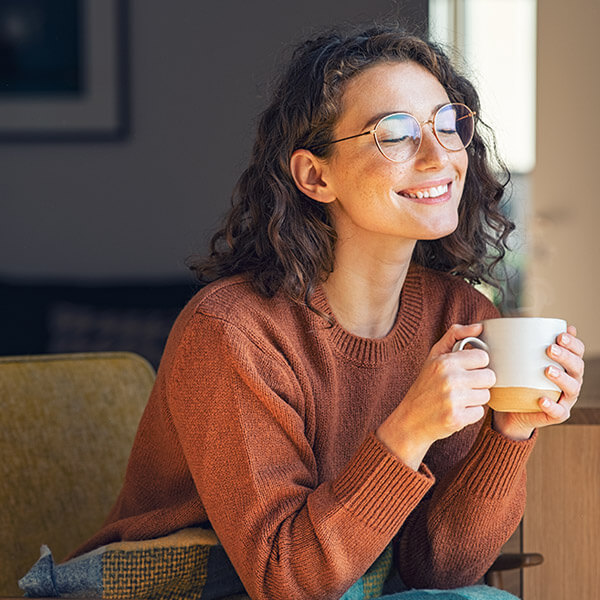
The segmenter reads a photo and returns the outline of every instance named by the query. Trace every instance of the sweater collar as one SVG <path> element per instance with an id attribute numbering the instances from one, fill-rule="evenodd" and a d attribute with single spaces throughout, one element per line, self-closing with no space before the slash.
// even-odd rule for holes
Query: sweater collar
<path id="1" fill-rule="evenodd" d="M 327 327 L 324 331 L 339 352 L 350 359 L 365 364 L 373 364 L 390 360 L 407 346 L 412 341 L 416 334 L 420 324 L 423 312 L 423 268 L 412 262 L 407 272 L 406 278 L 402 288 L 398 312 L 394 326 L 385 337 L 375 339 L 360 337 L 345 330 L 337 321 L 333 315 L 322 286 L 317 287 L 313 296 L 312 303 L 315 308 L 330 316 L 333 320 L 331 328 Z"/>

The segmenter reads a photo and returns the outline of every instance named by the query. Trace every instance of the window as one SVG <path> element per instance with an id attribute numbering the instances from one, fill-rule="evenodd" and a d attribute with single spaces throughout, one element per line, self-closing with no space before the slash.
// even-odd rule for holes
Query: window
<path id="1" fill-rule="evenodd" d="M 536 48 L 536 0 L 429 0 L 429 31 L 431 39 L 443 45 L 458 68 L 468 76 L 476 86 L 480 95 L 482 110 L 480 116 L 495 132 L 499 153 L 511 172 L 512 186 L 505 210 L 518 227 L 509 240 L 512 250 L 505 256 L 504 265 L 508 282 L 504 286 L 505 297 L 502 301 L 489 289 L 481 289 L 496 301 L 505 315 L 522 313 L 522 281 L 526 257 L 526 224 L 529 204 L 530 174 L 535 164 Z"/>
<path id="2" fill-rule="evenodd" d="M 535 162 L 535 114 L 536 0 L 430 0 L 429 30 L 432 39 L 450 48 L 450 55 L 475 83 L 480 94 L 483 110 L 482 119 L 492 127 L 496 134 L 499 152 L 513 173 L 528 173 L 533 169 Z"/>

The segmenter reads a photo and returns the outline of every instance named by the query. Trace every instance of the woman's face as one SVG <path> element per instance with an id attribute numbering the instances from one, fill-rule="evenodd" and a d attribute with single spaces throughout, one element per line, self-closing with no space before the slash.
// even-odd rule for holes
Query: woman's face
<path id="1" fill-rule="evenodd" d="M 332 155 L 326 162 L 325 170 L 336 199 L 331 205 L 336 228 L 339 238 L 355 237 L 358 233 L 416 241 L 441 238 L 453 232 L 458 224 L 458 208 L 464 184 L 468 163 L 466 150 L 451 152 L 442 147 L 433 134 L 431 125 L 427 124 L 423 127 L 422 143 L 416 155 L 405 163 L 394 163 L 384 157 L 376 147 L 372 134 L 335 144 Z M 380 63 L 370 67 L 349 81 L 342 98 L 342 113 L 334 131 L 334 140 L 370 130 L 381 116 L 396 112 L 409 112 L 420 122 L 432 119 L 437 107 L 450 101 L 440 82 L 428 70 L 413 62 Z M 448 191 L 440 196 L 420 199 L 414 196 L 438 188 L 432 195 L 440 193 L 439 187 L 448 185 Z"/>

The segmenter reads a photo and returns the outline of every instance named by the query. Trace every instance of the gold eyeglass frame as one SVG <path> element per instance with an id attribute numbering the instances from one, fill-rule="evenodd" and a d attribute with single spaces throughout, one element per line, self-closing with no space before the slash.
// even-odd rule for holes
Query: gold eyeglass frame
<path id="1" fill-rule="evenodd" d="M 456 152 L 467 148 L 472 141 L 475 131 L 475 120 L 476 112 L 472 111 L 468 106 L 462 103 L 449 102 L 439 107 L 435 112 L 432 118 L 420 122 L 412 114 L 405 112 L 401 112 L 391 113 L 382 117 L 377 122 L 373 128 L 364 132 L 313 146 L 314 149 L 327 146 L 344 141 L 372 134 L 376 145 L 381 154 L 389 161 L 399 163 L 406 162 L 415 156 L 418 152 L 421 146 L 423 138 L 423 126 L 430 124 L 434 136 L 440 145 L 447 151 Z M 419 126 L 420 134 L 419 143 L 413 154 L 406 158 L 401 160 L 395 160 L 386 155 L 381 147 L 376 134 L 377 129 L 384 120 L 390 117 L 399 115 L 405 115 L 410 117 L 416 121 Z M 473 129 L 468 143 L 457 149 L 449 148 L 442 143 L 436 131 L 435 125 L 435 121 L 439 113 L 449 106 L 463 106 L 469 113 L 456 120 L 464 119 L 470 117 L 473 119 Z"/>

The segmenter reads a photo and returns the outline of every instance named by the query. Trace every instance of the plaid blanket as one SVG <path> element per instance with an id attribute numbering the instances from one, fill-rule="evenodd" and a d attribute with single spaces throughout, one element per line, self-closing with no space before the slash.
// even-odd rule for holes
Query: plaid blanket
<path id="1" fill-rule="evenodd" d="M 247 598 L 243 585 L 213 531 L 200 528 L 189 528 L 158 539 L 132 542 L 119 542 L 107 545 L 63 563 L 56 564 L 48 547 L 43 545 L 40 558 L 25 576 L 18 582 L 27 597 L 91 597 L 112 600 L 216 600 L 242 594 L 241 598 Z M 367 600 L 381 598 L 387 600 L 515 600 L 515 596 L 486 586 L 476 586 L 452 590 L 412 590 L 382 597 L 384 584 L 392 568 L 392 549 L 389 545 L 372 566 L 339 600 Z"/>
<path id="2" fill-rule="evenodd" d="M 112 543 L 63 563 L 56 564 L 49 549 L 43 545 L 40 559 L 20 581 L 19 585 L 27 597 L 91 597 L 115 600 L 147 599 L 162 600 L 211 600 L 245 592 L 243 585 L 213 531 L 200 528 L 188 528 L 160 538 L 144 541 Z"/>

